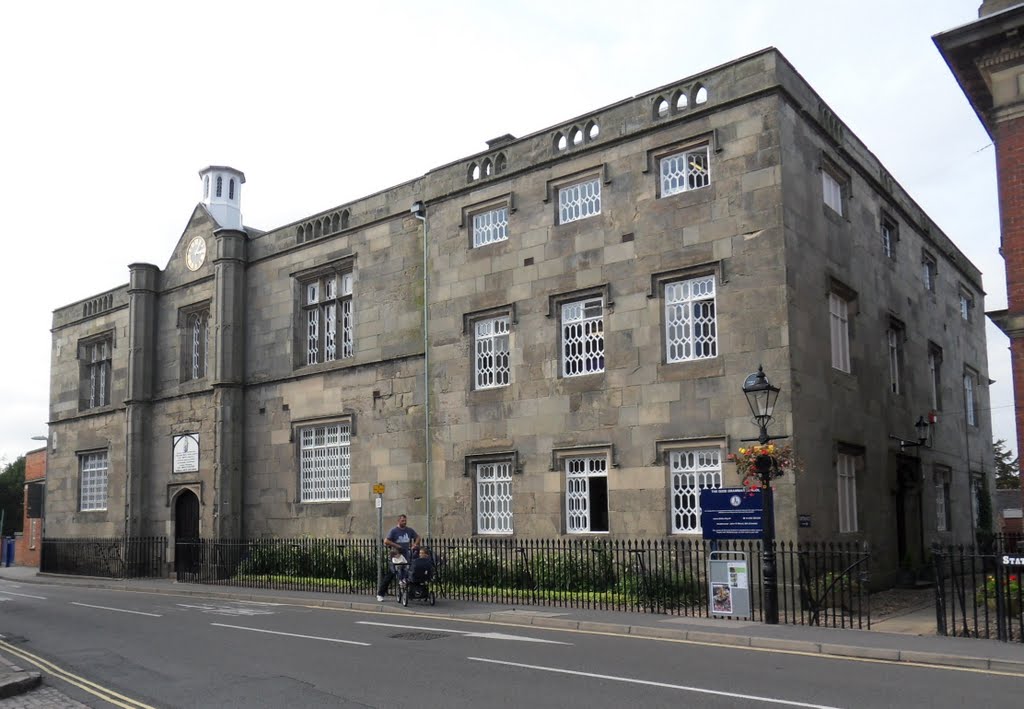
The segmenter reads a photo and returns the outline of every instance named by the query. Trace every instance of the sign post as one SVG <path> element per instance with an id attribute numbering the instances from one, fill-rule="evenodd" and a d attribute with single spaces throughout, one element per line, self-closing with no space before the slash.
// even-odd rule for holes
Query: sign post
<path id="1" fill-rule="evenodd" d="M 385 485 L 382 483 L 377 483 L 373 485 L 372 491 L 376 495 L 375 504 L 377 512 L 378 530 L 378 535 L 377 542 L 380 543 L 383 538 L 383 512 L 382 497 L 385 491 Z M 377 560 L 378 584 L 383 576 L 383 568 L 382 570 L 383 557 L 381 553 L 375 555 Z"/>

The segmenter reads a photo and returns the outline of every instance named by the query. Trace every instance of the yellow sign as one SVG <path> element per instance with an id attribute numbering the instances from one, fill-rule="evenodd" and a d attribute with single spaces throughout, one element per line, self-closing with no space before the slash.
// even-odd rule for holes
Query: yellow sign
<path id="1" fill-rule="evenodd" d="M 382 483 L 377 483 L 373 485 L 372 490 L 374 494 L 382 495 L 385 491 L 385 485 Z"/>

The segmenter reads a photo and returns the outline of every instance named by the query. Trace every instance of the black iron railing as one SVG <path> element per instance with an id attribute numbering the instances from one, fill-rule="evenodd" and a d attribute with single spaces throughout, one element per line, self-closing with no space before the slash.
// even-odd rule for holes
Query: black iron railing
<path id="1" fill-rule="evenodd" d="M 481 602 L 663 613 L 690 616 L 710 616 L 708 555 L 713 550 L 745 553 L 748 563 L 747 581 L 753 618 L 763 619 L 760 542 L 711 543 L 700 540 L 513 539 L 513 538 L 436 538 L 429 543 L 438 567 L 434 584 L 438 597 Z M 199 540 L 176 543 L 176 573 L 179 581 L 255 588 L 373 595 L 376 591 L 378 561 L 383 552 L 376 539 L 297 539 Z M 868 551 L 854 543 L 776 544 L 779 579 L 780 622 L 835 627 L 870 628 L 870 604 L 867 592 Z"/>
<path id="2" fill-rule="evenodd" d="M 937 631 L 941 635 L 984 638 L 1008 641 L 1024 642 L 1024 590 L 1021 585 L 1024 572 L 1024 544 L 1017 535 L 999 535 L 993 544 L 982 549 L 962 546 L 933 547 L 932 551 L 936 575 L 935 596 Z"/>
<path id="3" fill-rule="evenodd" d="M 168 542 L 165 537 L 130 537 L 126 538 L 43 538 L 40 562 L 40 572 L 115 578 L 166 577 L 165 553 Z"/>

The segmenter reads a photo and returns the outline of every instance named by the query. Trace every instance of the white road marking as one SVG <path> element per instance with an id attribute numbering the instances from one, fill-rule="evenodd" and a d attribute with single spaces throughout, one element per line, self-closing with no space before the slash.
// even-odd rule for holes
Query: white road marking
<path id="1" fill-rule="evenodd" d="M 438 628 L 364 621 L 357 621 L 358 624 L 436 632 L 457 634 L 469 637 L 504 640 L 511 640 L 551 644 L 571 645 L 571 643 L 514 635 L 495 632 L 488 632 L 484 633 L 446 628 Z"/>
<path id="2" fill-rule="evenodd" d="M 72 605 L 80 606 L 111 611 L 132 614 L 154 617 L 162 617 L 162 615 L 158 614 L 122 609 L 82 603 L 76 602 L 71 602 Z"/>
<path id="3" fill-rule="evenodd" d="M 256 608 L 242 608 L 230 606 L 221 606 L 205 604 L 175 604 L 182 608 L 199 610 L 205 613 L 232 616 L 245 616 L 268 615 L 274 614 L 273 610 L 264 610 Z"/>
<path id="4" fill-rule="evenodd" d="M 577 676 L 595 679 L 599 679 L 664 688 L 718 696 L 813 709 L 840 709 L 834 707 L 768 697 L 735 693 L 667 683 L 564 669 L 475 657 L 468 657 L 469 660 L 474 661 Z"/>
<path id="5" fill-rule="evenodd" d="M 240 626 L 217 623 L 211 623 L 211 626 L 251 631 L 255 632 L 285 636 L 306 639 L 319 640 L 329 642 L 339 643 L 362 646 L 370 646 L 370 643 L 307 635 L 298 634 L 255 628 Z"/>
<path id="6" fill-rule="evenodd" d="M 34 595 L 17 593 L 0 589 L 0 593 L 15 596 L 24 597 L 42 600 L 46 600 L 46 597 L 38 596 Z"/>

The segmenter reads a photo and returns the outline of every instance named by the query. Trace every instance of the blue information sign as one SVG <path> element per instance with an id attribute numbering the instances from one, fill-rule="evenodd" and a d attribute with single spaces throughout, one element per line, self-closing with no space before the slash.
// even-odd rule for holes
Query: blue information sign
<path id="1" fill-rule="evenodd" d="M 719 489 L 703 488 L 700 493 L 701 521 L 703 539 L 760 539 L 763 534 L 762 507 L 762 498 L 759 490 L 752 493 L 745 488 L 723 488 Z"/>

